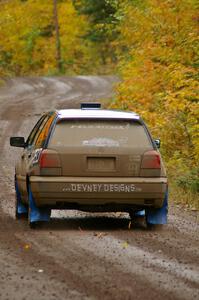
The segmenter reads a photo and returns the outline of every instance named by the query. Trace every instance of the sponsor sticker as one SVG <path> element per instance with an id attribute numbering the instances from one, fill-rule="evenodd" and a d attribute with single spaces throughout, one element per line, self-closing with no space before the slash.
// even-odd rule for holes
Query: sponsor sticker
<path id="1" fill-rule="evenodd" d="M 64 192 L 76 192 L 83 193 L 81 192 L 90 193 L 96 192 L 98 193 L 102 193 L 106 192 L 110 193 L 114 192 L 121 193 L 125 193 L 140 192 L 141 190 L 142 189 L 135 186 L 137 185 L 131 184 L 107 184 L 101 183 L 103 184 L 85 183 L 69 183 L 71 184 L 66 184 L 66 186 L 61 190 Z"/>

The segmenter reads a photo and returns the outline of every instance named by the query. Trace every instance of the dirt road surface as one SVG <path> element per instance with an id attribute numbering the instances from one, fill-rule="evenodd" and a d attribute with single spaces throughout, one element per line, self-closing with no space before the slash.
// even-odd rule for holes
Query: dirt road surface
<path id="1" fill-rule="evenodd" d="M 154 299 L 199 299 L 199 226 L 197 220 L 197 212 L 187 212 L 180 208 L 170 204 L 169 219 L 168 225 L 151 231 L 144 228 L 134 227 L 129 229 L 129 219 L 128 214 L 91 214 L 73 211 L 67 212 L 53 212 L 51 222 L 36 230 L 30 230 L 26 220 L 16 221 L 14 217 L 14 188 L 13 184 L 14 170 L 14 165 L 21 150 L 9 147 L 9 136 L 27 136 L 30 130 L 43 111 L 47 111 L 53 108 L 63 108 L 76 107 L 81 100 L 96 100 L 102 98 L 109 97 L 111 93 L 113 78 L 107 77 L 79 77 L 71 78 L 18 78 L 9 80 L 5 86 L 0 88 L 0 296 L 1 300 L 27 299 L 31 300 L 76 299 Z"/>

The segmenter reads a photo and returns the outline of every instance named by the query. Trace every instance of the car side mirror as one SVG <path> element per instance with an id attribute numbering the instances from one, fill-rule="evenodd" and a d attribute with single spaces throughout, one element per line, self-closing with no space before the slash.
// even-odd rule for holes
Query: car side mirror
<path id="1" fill-rule="evenodd" d="M 160 139 L 155 139 L 154 142 L 158 149 L 159 147 L 160 149 L 161 143 Z"/>
<path id="2" fill-rule="evenodd" d="M 25 144 L 26 145 L 24 137 L 11 137 L 10 140 L 10 145 L 16 147 L 20 147 L 25 148 Z"/>

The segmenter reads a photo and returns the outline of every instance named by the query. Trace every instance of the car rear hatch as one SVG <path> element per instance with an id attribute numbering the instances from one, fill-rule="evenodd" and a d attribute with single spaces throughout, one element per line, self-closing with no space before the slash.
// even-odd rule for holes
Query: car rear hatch
<path id="1" fill-rule="evenodd" d="M 139 121 L 130 120 L 88 120 L 82 119 L 80 120 L 63 120 L 57 123 L 48 145 L 48 149 L 55 151 L 59 157 L 62 176 L 87 177 L 138 177 L 141 173 L 142 160 L 144 153 L 153 150 L 153 145 L 146 129 Z"/>

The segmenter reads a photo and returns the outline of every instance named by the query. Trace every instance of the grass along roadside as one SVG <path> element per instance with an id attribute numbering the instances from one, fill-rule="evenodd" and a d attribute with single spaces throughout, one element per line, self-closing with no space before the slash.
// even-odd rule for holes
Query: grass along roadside
<path id="1" fill-rule="evenodd" d="M 186 209 L 194 211 L 199 211 L 199 195 L 198 193 L 194 193 L 188 190 L 184 190 L 183 188 L 179 187 L 173 178 L 169 178 L 169 195 L 170 201 L 176 204 L 177 205 L 179 205 Z"/>

